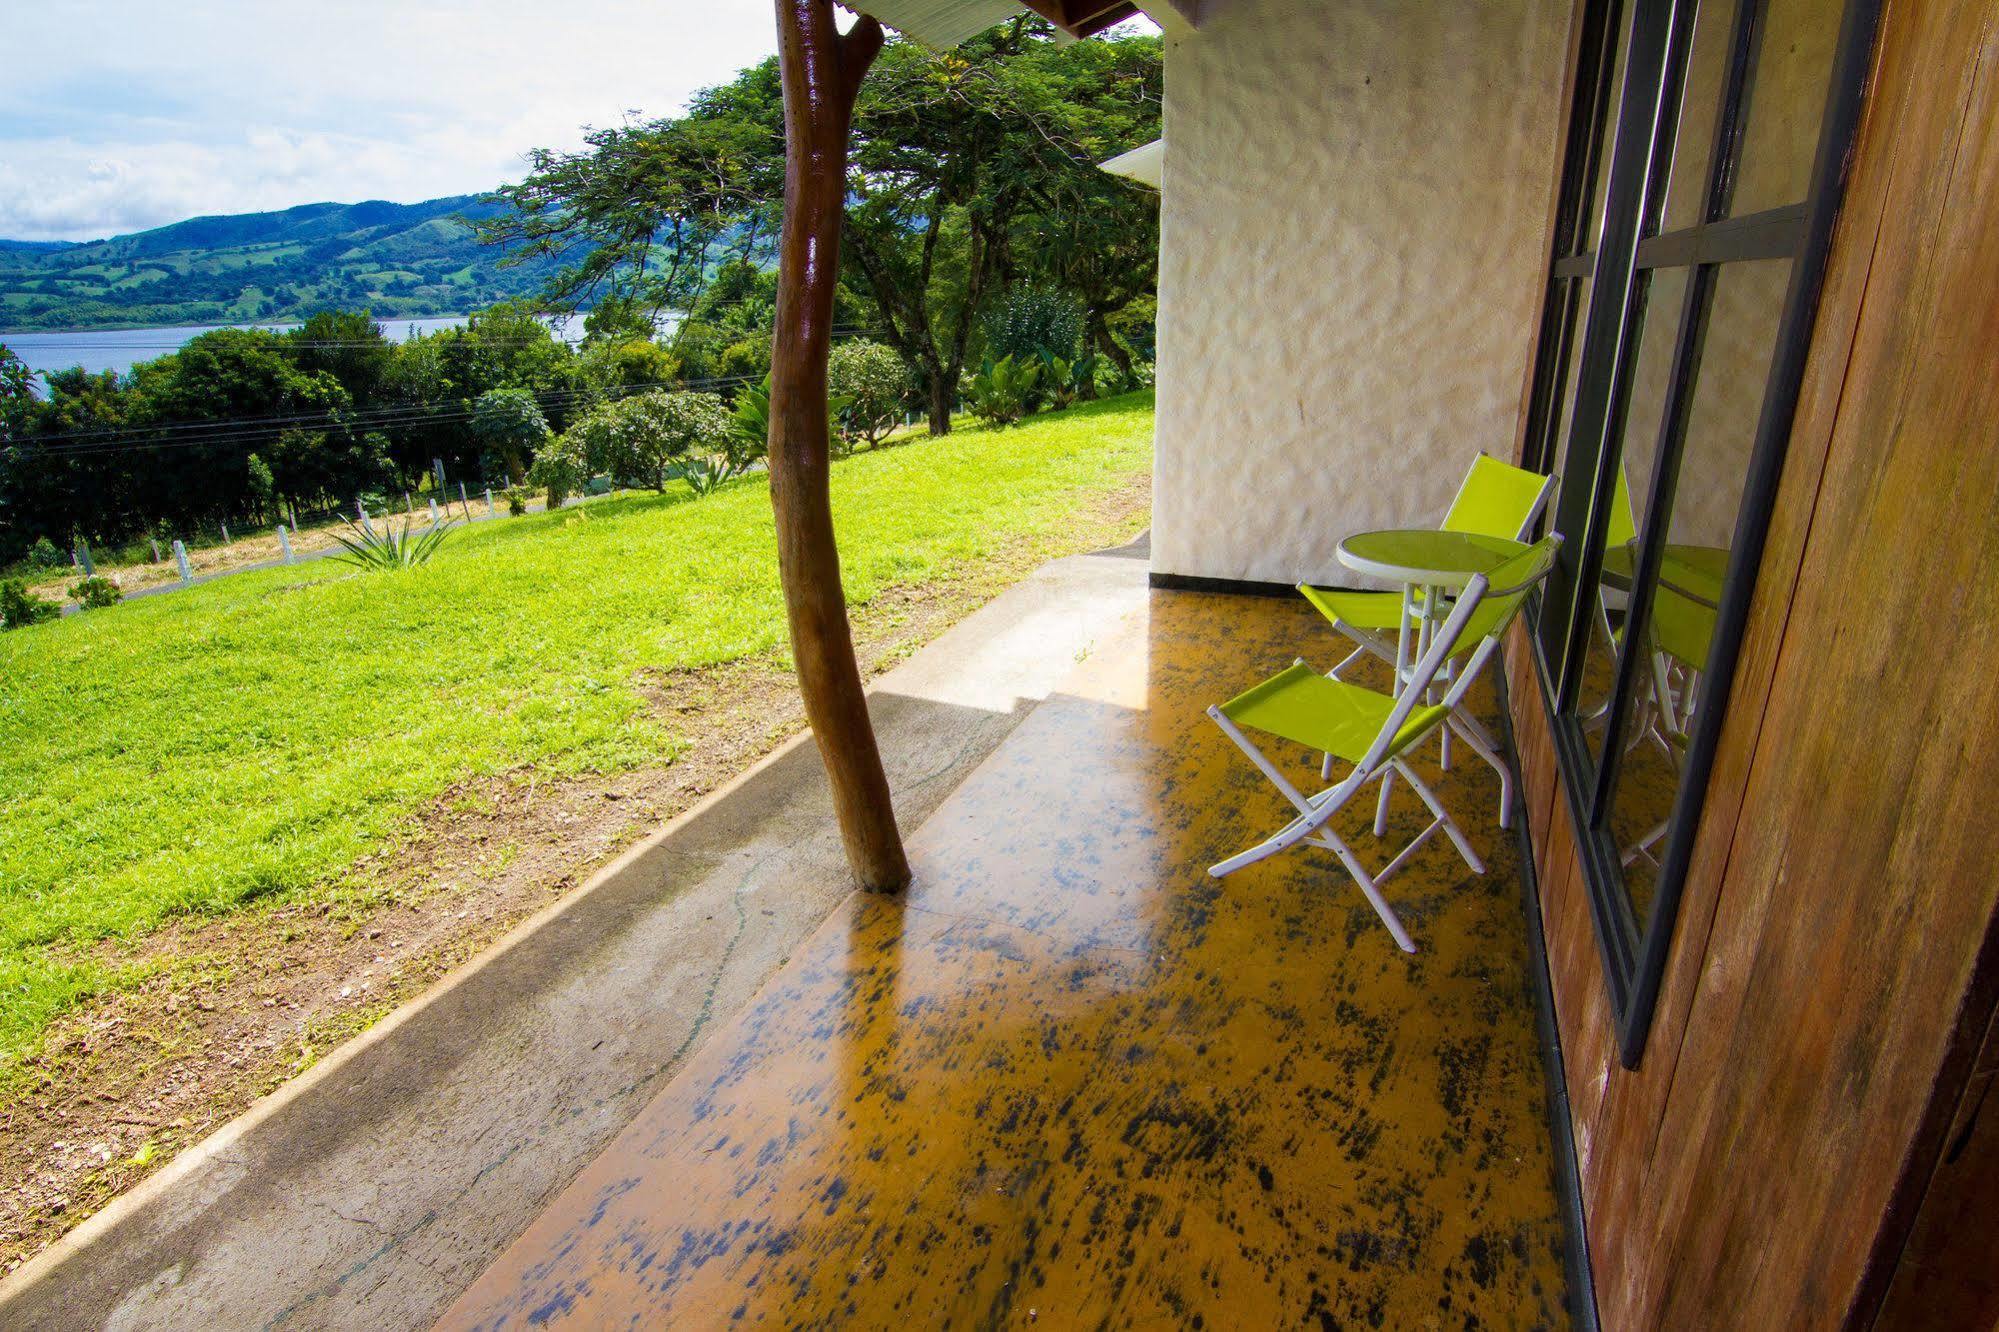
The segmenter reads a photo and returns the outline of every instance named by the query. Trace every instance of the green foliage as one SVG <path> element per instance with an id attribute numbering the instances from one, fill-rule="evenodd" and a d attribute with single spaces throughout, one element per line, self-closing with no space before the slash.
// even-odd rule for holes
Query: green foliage
<path id="1" fill-rule="evenodd" d="M 1040 387 L 1048 403 L 1058 410 L 1067 408 L 1083 396 L 1093 396 L 1097 365 L 1095 356 L 1086 354 L 1071 361 L 1053 356 L 1043 356 Z"/>
<path id="2" fill-rule="evenodd" d="M 361 525 L 349 520 L 347 533 L 332 532 L 333 539 L 344 548 L 345 554 L 333 557 L 337 562 L 348 563 L 367 572 L 412 567 L 426 563 L 443 542 L 450 529 L 442 524 L 434 524 L 418 532 L 414 520 L 406 521 L 398 528 L 385 519 L 379 528 L 373 524 Z"/>
<path id="3" fill-rule="evenodd" d="M 829 358 L 829 392 L 845 405 L 839 414 L 839 432 L 850 448 L 861 442 L 873 447 L 900 423 L 906 398 L 911 386 L 909 374 L 900 357 L 890 347 L 864 340 L 853 340 L 834 346 Z"/>
<path id="4" fill-rule="evenodd" d="M 44 570 L 58 568 L 63 562 L 62 555 L 55 545 L 45 536 L 37 538 L 26 557 L 26 563 L 32 568 Z"/>
<path id="5" fill-rule="evenodd" d="M 1084 312 L 1076 297 L 1052 287 L 1025 285 L 1011 286 L 997 301 L 982 323 L 987 359 L 994 360 L 1010 357 L 1020 362 L 1057 358 L 1066 362 L 1075 355 L 1083 334 Z"/>
<path id="6" fill-rule="evenodd" d="M 528 511 L 527 500 L 524 494 L 518 488 L 509 488 L 505 494 L 509 515 L 516 518 L 525 516 Z"/>
<path id="7" fill-rule="evenodd" d="M 1042 367 L 1034 362 L 1016 362 L 1010 355 L 988 365 L 965 383 L 965 404 L 974 416 L 994 426 L 1006 426 L 1020 421 L 1029 409 L 1031 397 L 1040 379 Z"/>
<path id="8" fill-rule="evenodd" d="M 542 448 L 551 431 L 533 392 L 520 388 L 499 388 L 486 391 L 475 402 L 472 417 L 472 428 L 475 435 L 490 452 L 502 461 L 510 478 L 519 479 L 538 450 Z"/>
<path id="9" fill-rule="evenodd" d="M 60 605 L 30 594 L 23 579 L 0 580 L 0 628 L 11 629 L 43 622 L 54 618 L 60 614 Z"/>
<path id="10" fill-rule="evenodd" d="M 101 609 L 117 604 L 122 598 L 122 592 L 118 585 L 110 579 L 102 576 L 89 576 L 72 585 L 69 590 L 71 596 L 85 609 Z"/>
<path id="11" fill-rule="evenodd" d="M 578 427 L 549 443 L 537 454 L 533 466 L 527 471 L 526 480 L 529 485 L 545 491 L 547 508 L 551 511 L 560 507 L 566 498 L 582 490 L 590 475 L 587 451 L 580 437 Z M 515 500 L 510 494 L 510 513 Z M 525 512 L 524 501 L 519 512 Z"/>
<path id="12" fill-rule="evenodd" d="M 598 407 L 572 429 L 591 470 L 607 470 L 619 485 L 663 490 L 676 474 L 675 465 L 690 454 L 726 454 L 732 433 L 731 416 L 719 397 L 706 393 L 670 393 L 653 390 Z"/>
<path id="13" fill-rule="evenodd" d="M 0 634 L 0 884 L 0 1085 L 19 1073 L 50 1022 L 81 1000 L 117 987 L 122 950 L 96 948 L 106 936 L 140 944 L 165 923 L 194 914 L 224 919 L 256 900 L 310 907 L 337 898 L 347 872 L 450 788 L 532 768 L 550 776 L 667 764 L 684 745 L 676 724 L 647 705 L 646 681 L 667 672 L 773 658 L 785 650 L 786 626 L 765 480 L 753 475 L 694 505 L 674 491 L 607 498 L 588 506 L 591 521 L 569 525 L 573 510 L 461 528 L 417 576 L 359 577 L 329 560 L 232 576 L 20 634 Z M 1138 479 L 1150 467 L 1152 417 L 1145 399 L 1099 403 L 1002 433 L 969 427 L 948 439 L 862 454 L 831 469 L 845 593 L 854 605 L 960 573 L 998 548 L 1068 554 L 1077 513 L 1093 496 Z"/>

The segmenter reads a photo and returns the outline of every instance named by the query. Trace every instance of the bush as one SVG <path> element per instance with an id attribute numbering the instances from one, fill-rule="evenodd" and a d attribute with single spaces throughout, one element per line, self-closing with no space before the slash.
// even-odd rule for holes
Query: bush
<path id="1" fill-rule="evenodd" d="M 1017 363 L 1037 361 L 1046 356 L 1073 359 L 1082 339 L 1084 316 L 1081 306 L 1072 296 L 1057 289 L 1017 284 L 1004 292 L 982 322 L 987 360 L 1003 360 L 1010 357 Z"/>
<path id="2" fill-rule="evenodd" d="M 829 361 L 829 395 L 841 401 L 840 432 L 850 449 L 860 442 L 873 447 L 899 424 L 906 396 L 910 389 L 910 376 L 900 356 L 889 347 L 874 342 L 860 340 L 843 343 L 832 350 Z"/>
<path id="3" fill-rule="evenodd" d="M 26 562 L 30 567 L 44 570 L 58 568 L 63 562 L 62 554 L 46 536 L 41 536 L 33 543 L 26 557 Z"/>
<path id="4" fill-rule="evenodd" d="M 573 429 L 542 448 L 527 474 L 527 484 L 546 491 L 547 507 L 551 512 L 560 507 L 566 497 L 581 490 L 589 477 L 590 471 L 584 447 Z M 510 512 L 514 501 L 510 498 Z"/>
<path id="5" fill-rule="evenodd" d="M 650 391 L 594 409 L 568 433 L 576 439 L 588 470 L 607 470 L 619 486 L 644 487 L 662 491 L 678 472 L 677 463 L 693 454 L 715 455 L 728 453 L 734 432 L 730 414 L 720 398 L 710 393 Z"/>
<path id="6" fill-rule="evenodd" d="M 122 591 L 116 583 L 102 576 L 89 576 L 70 587 L 70 595 L 85 609 L 97 609 L 114 605 L 122 599 Z"/>
<path id="7" fill-rule="evenodd" d="M 526 498 L 519 489 L 509 489 L 505 495 L 510 516 L 515 517 L 524 516 L 527 512 L 527 505 Z"/>
<path id="8" fill-rule="evenodd" d="M 989 363 L 966 383 L 964 395 L 967 406 L 974 416 L 995 426 L 1005 426 L 1019 421 L 1027 413 L 1031 396 L 1041 375 L 1041 366 L 1030 362 L 1016 363 L 1010 355 L 995 363 Z"/>
<path id="9" fill-rule="evenodd" d="M 0 628 L 11 629 L 39 623 L 56 617 L 61 611 L 57 604 L 35 596 L 27 590 L 24 580 L 15 579 L 0 582 Z"/>
<path id="10" fill-rule="evenodd" d="M 1041 383 L 1049 401 L 1055 409 L 1060 410 L 1072 405 L 1082 394 L 1086 386 L 1094 388 L 1096 365 L 1095 356 L 1087 354 L 1073 361 L 1051 356 L 1043 358 Z"/>

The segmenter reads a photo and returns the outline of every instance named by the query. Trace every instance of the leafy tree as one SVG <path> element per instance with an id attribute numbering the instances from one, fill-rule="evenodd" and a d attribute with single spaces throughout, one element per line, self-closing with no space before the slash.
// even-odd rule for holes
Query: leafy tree
<path id="1" fill-rule="evenodd" d="M 589 461 L 579 428 L 558 437 L 538 453 L 525 478 L 528 484 L 545 491 L 547 508 L 552 511 L 558 508 L 568 496 L 581 490 L 590 475 Z"/>
<path id="2" fill-rule="evenodd" d="M 1010 356 L 1020 361 L 1056 358 L 1067 360 L 1073 358 L 1082 336 L 1084 315 L 1080 302 L 1067 293 L 1051 287 L 1017 283 L 1000 296 L 983 321 L 986 355 L 991 360 Z"/>
<path id="3" fill-rule="evenodd" d="M 503 462 L 510 480 L 518 480 L 524 475 L 530 462 L 552 433 L 533 392 L 518 388 L 497 388 L 482 393 L 476 401 L 472 417 L 472 431 L 481 443 Z"/>
<path id="4" fill-rule="evenodd" d="M 829 394 L 844 406 L 839 414 L 840 430 L 850 449 L 858 443 L 875 446 L 900 423 L 910 382 L 906 367 L 892 348 L 862 339 L 835 345 L 829 359 Z"/>
<path id="5" fill-rule="evenodd" d="M 619 485 L 663 490 L 676 473 L 676 463 L 691 454 L 716 455 L 727 453 L 732 420 L 721 399 L 714 394 L 650 391 L 603 405 L 572 428 L 592 469 L 606 469 Z"/>
<path id="6" fill-rule="evenodd" d="M 673 352 L 650 340 L 632 338 L 586 345 L 581 357 L 581 376 L 596 392 L 616 396 L 677 383 L 682 377 L 682 362 Z"/>

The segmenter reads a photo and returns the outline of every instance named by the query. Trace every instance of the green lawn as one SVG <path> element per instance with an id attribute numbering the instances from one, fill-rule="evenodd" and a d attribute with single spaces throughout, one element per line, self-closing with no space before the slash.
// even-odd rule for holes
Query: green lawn
<path id="1" fill-rule="evenodd" d="M 137 936 L 177 912 L 221 912 L 263 895 L 318 891 L 455 781 L 531 762 L 565 773 L 655 763 L 675 753 L 676 738 L 653 719 L 632 686 L 640 670 L 711 664 L 783 647 L 785 634 L 766 484 L 757 476 L 699 502 L 674 494 L 600 500 L 583 509 L 484 523 L 455 533 L 426 568 L 365 575 L 333 561 L 243 575 L 0 636 L 0 1080 L 66 1006 L 116 981 L 81 945 L 108 935 Z M 976 559 L 1011 537 L 1056 535 L 1081 498 L 1123 484 L 1150 467 L 1152 407 L 1149 393 L 1081 407 L 1002 432 L 971 428 L 844 461 L 832 473 L 848 596 L 855 603 Z"/>

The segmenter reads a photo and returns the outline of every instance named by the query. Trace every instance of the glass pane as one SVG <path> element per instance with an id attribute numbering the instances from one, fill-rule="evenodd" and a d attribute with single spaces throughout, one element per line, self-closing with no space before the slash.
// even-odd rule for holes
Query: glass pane
<path id="1" fill-rule="evenodd" d="M 1550 387 L 1552 400 L 1558 405 L 1553 415 L 1552 455 L 1553 463 L 1549 470 L 1558 477 L 1565 475 L 1583 344 L 1583 332 L 1587 319 L 1590 278 L 1582 277 L 1573 280 L 1569 287 L 1570 297 L 1566 355 L 1558 378 Z"/>
<path id="2" fill-rule="evenodd" d="M 1682 97 L 1660 231 L 1676 231 L 1703 221 L 1702 212 L 1708 187 L 1714 135 L 1727 71 L 1737 7 L 1733 0 L 1705 0 L 1699 5 L 1683 82 Z"/>
<path id="3" fill-rule="evenodd" d="M 1659 584 L 1652 590 L 1641 660 L 1623 734 L 1624 750 L 1610 804 L 1608 824 L 1623 863 L 1625 887 L 1639 921 L 1649 911 L 1668 820 L 1675 798 L 1695 716 L 1704 704 L 1702 685 L 1728 554 L 1745 485 L 1789 277 L 1790 259 L 1733 263 L 1718 270 L 1670 509 Z"/>
<path id="4" fill-rule="evenodd" d="M 1765 13 L 1743 130 L 1730 215 L 1740 216 L 1799 202 L 1806 198 L 1844 5 L 1842 0 L 1772 0 Z"/>
<path id="5" fill-rule="evenodd" d="M 1620 15 L 1615 21 L 1615 50 L 1609 82 L 1605 86 L 1594 131 L 1595 137 L 1592 199 L 1586 219 L 1586 243 L 1583 250 L 1593 253 L 1596 249 L 1604 226 L 1610 158 L 1614 142 L 1617 109 L 1620 104 L 1627 67 L 1630 15 Z"/>
<path id="6" fill-rule="evenodd" d="M 1602 573 L 1588 600 L 1590 627 L 1577 694 L 1577 714 L 1590 756 L 1600 760 L 1608 722 L 1609 702 L 1614 679 L 1616 645 L 1620 642 L 1635 553 L 1636 519 L 1644 512 L 1650 490 L 1659 434 L 1690 269 L 1668 268 L 1643 273 L 1637 345 L 1632 354 L 1620 448 L 1608 453 L 1613 465 L 1622 466 L 1622 482 L 1613 493 L 1609 518 L 1605 525 Z"/>

